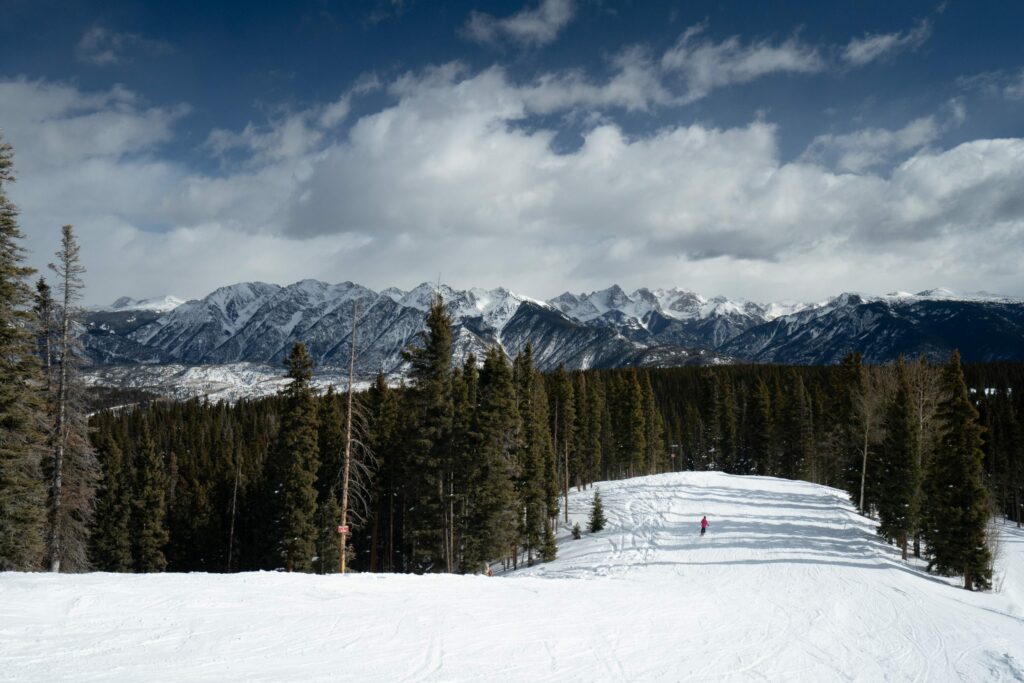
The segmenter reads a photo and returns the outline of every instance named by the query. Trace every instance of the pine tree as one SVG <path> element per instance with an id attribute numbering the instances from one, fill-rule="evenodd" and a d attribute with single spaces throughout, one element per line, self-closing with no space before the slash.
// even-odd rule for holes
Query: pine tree
<path id="1" fill-rule="evenodd" d="M 340 519 L 340 505 L 338 499 L 339 480 L 341 476 L 344 447 L 344 414 L 341 398 L 331 386 L 319 402 L 318 413 L 318 455 L 319 463 L 316 482 L 317 496 L 317 545 L 316 550 L 318 574 L 337 572 L 340 550 L 337 529 Z"/>
<path id="2" fill-rule="evenodd" d="M 519 473 L 517 484 L 520 508 L 523 512 L 521 520 L 521 540 L 525 546 L 528 564 L 532 565 L 535 554 L 541 552 L 545 525 L 545 521 L 557 516 L 558 483 L 562 478 L 552 443 L 551 433 L 549 429 L 549 407 L 543 381 L 533 364 L 532 347 L 528 344 L 516 359 L 513 373 L 516 385 L 517 410 L 521 420 L 520 446 L 518 451 Z"/>
<path id="3" fill-rule="evenodd" d="M 130 572 L 134 569 L 131 536 L 132 496 L 131 468 L 130 463 L 126 463 L 122 449 L 111 434 L 97 436 L 97 448 L 102 474 L 102 487 L 98 490 L 94 527 L 90 540 L 90 555 L 93 565 L 101 571 L 114 572 Z"/>
<path id="4" fill-rule="evenodd" d="M 647 449 L 646 438 L 646 422 L 644 408 L 643 392 L 639 382 L 638 374 L 635 369 L 630 369 L 623 390 L 623 417 L 625 421 L 620 435 L 621 441 L 620 446 L 623 456 L 623 461 L 632 476 L 646 471 L 646 465 L 645 458 Z"/>
<path id="5" fill-rule="evenodd" d="M 645 423 L 645 437 L 647 472 L 651 474 L 655 474 L 665 468 L 665 454 L 664 421 L 661 412 L 657 406 L 649 372 L 643 372 L 641 385 L 643 396 Z"/>
<path id="6" fill-rule="evenodd" d="M 32 313 L 28 310 L 33 295 L 26 279 L 34 272 L 22 264 L 26 253 L 19 243 L 23 236 L 17 224 L 17 210 L 6 196 L 5 185 L 13 180 L 11 147 L 0 140 L 0 571 L 18 570 L 25 571 L 39 568 L 45 549 L 45 491 L 41 483 L 40 462 L 46 446 L 43 381 L 34 352 Z"/>
<path id="7" fill-rule="evenodd" d="M 517 471 L 518 451 L 521 447 L 520 432 L 521 426 L 511 371 L 502 351 L 495 346 L 488 350 L 479 378 L 479 408 L 476 423 L 480 437 L 479 464 L 470 483 L 467 502 L 469 522 L 465 548 L 465 565 L 473 570 L 494 558 L 518 554 L 519 522 L 519 508 L 514 482 L 521 473 Z"/>
<path id="8" fill-rule="evenodd" d="M 408 511 L 405 522 L 410 548 L 411 567 L 415 572 L 447 571 L 453 569 L 447 540 L 449 534 L 445 482 L 450 478 L 451 464 L 450 444 L 452 423 L 451 370 L 452 338 L 452 322 L 441 297 L 436 295 L 427 316 L 427 328 L 420 345 L 406 350 L 404 356 L 409 365 L 409 377 L 412 384 L 405 404 L 411 424 L 407 432 L 408 467 L 413 473 L 407 503 Z"/>
<path id="9" fill-rule="evenodd" d="M 152 437 L 148 420 L 143 419 L 135 439 L 134 470 L 135 476 L 130 523 L 131 538 L 133 549 L 133 562 L 135 571 L 144 573 L 161 572 L 166 568 L 167 562 L 164 551 L 169 539 L 167 523 L 167 473 Z"/>
<path id="10" fill-rule="evenodd" d="M 606 521 L 603 510 L 603 504 L 599 490 L 595 488 L 594 496 L 589 520 L 588 529 L 592 534 L 600 531 L 605 527 Z"/>
<path id="11" fill-rule="evenodd" d="M 978 414 L 969 399 L 958 352 L 954 353 L 943 371 L 939 412 L 941 435 L 924 483 L 924 536 L 930 557 L 929 567 L 947 575 L 963 575 L 966 590 L 989 588 L 991 583 L 991 555 L 986 536 L 991 511 L 983 477 L 982 430 L 978 422 Z"/>
<path id="12" fill-rule="evenodd" d="M 908 535 L 916 528 L 917 514 L 917 479 L 915 431 L 911 400 L 911 390 L 907 369 L 901 357 L 896 366 L 896 388 L 885 409 L 884 420 L 885 435 L 879 455 L 877 465 L 879 471 L 878 506 L 880 520 L 879 533 L 886 538 L 896 542 L 901 549 L 904 561 L 908 556 Z"/>
<path id="13" fill-rule="evenodd" d="M 51 407 L 53 411 L 53 459 L 48 465 L 51 484 L 48 502 L 48 551 L 50 571 L 84 571 L 90 568 L 88 557 L 88 537 L 92 522 L 95 493 L 100 474 L 94 451 L 88 437 L 88 420 L 85 403 L 85 388 L 79 373 L 83 355 L 81 339 L 73 333 L 72 326 L 78 314 L 77 304 L 84 286 L 80 276 L 86 271 L 80 262 L 80 250 L 71 225 L 62 226 L 61 248 L 56 252 L 57 262 L 49 265 L 57 276 L 57 290 L 60 297 L 59 324 L 56 353 L 56 383 Z"/>
<path id="14" fill-rule="evenodd" d="M 316 522 L 317 502 L 316 477 L 319 465 L 317 412 L 313 392 L 309 384 L 312 377 L 313 364 L 302 342 L 296 342 L 288 358 L 288 377 L 293 381 L 281 392 L 284 402 L 279 433 L 270 466 L 270 479 L 274 510 L 274 536 L 277 554 L 289 571 L 312 571 L 318 533 Z"/>
<path id="15" fill-rule="evenodd" d="M 768 475 L 775 471 L 775 427 L 770 393 L 767 385 L 762 378 L 758 378 L 752 397 L 749 415 L 748 459 L 751 471 L 759 475 Z"/>
<path id="16" fill-rule="evenodd" d="M 543 542 L 541 556 L 542 562 L 550 562 L 556 559 L 557 555 L 557 544 L 550 520 L 545 520 Z"/>

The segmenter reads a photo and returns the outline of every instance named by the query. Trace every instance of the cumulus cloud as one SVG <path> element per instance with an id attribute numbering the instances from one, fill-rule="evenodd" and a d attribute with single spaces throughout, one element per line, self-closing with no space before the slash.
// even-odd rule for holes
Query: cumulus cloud
<path id="1" fill-rule="evenodd" d="M 931 22 L 926 19 L 920 19 L 914 27 L 905 32 L 900 32 L 880 34 L 868 34 L 861 38 L 856 38 L 849 41 L 842 51 L 842 60 L 853 66 L 862 66 L 871 62 L 887 59 L 903 51 L 918 49 L 927 41 L 931 34 Z"/>
<path id="2" fill-rule="evenodd" d="M 934 129 L 942 120 L 924 118 L 899 130 L 873 133 L 906 150 L 887 173 L 877 173 L 874 161 L 851 159 L 840 169 L 807 157 L 788 162 L 779 156 L 777 126 L 762 120 L 724 129 L 705 124 L 671 125 L 642 136 L 630 136 L 610 118 L 587 127 L 581 145 L 568 153 L 553 150 L 556 129 L 519 125 L 535 113 L 572 105 L 538 96 L 538 83 L 516 83 L 499 67 L 476 72 L 455 64 L 404 75 L 383 85 L 393 101 L 382 109 L 328 126 L 323 106 L 238 131 L 235 151 L 251 158 L 214 176 L 162 159 L 157 150 L 174 139 L 178 110 L 149 107 L 124 89 L 86 93 L 72 86 L 26 81 L 0 82 L 0 120 L 17 153 L 19 181 L 11 190 L 38 266 L 55 250 L 59 225 L 71 221 L 81 232 L 91 302 L 106 302 L 124 294 L 198 296 L 229 282 L 258 279 L 288 283 L 305 277 L 359 281 L 371 287 L 410 286 L 440 276 L 455 286 L 507 286 L 538 298 L 618 282 L 626 287 L 675 285 L 754 298 L 816 298 L 841 289 L 922 289 L 936 285 L 1022 294 L 1019 277 L 1024 251 L 1024 139 L 976 140 L 948 149 L 935 149 Z M 120 132 L 104 140 L 78 133 L 102 122 Z M 836 135 L 830 144 L 852 155 L 858 139 Z M 866 133 L 860 143 L 877 155 L 881 146 Z"/>
<path id="3" fill-rule="evenodd" d="M 572 20 L 575 14 L 575 5 L 573 0 L 541 0 L 540 5 L 534 8 L 525 8 L 510 16 L 500 19 L 489 14 L 473 11 L 462 30 L 463 37 L 481 43 L 496 43 L 504 41 L 510 41 L 524 47 L 540 47 L 554 42 L 558 35 Z"/>
<path id="4" fill-rule="evenodd" d="M 703 36 L 708 26 L 702 24 L 687 29 L 674 46 L 663 54 L 661 64 L 665 70 L 678 73 L 687 85 L 689 99 L 698 99 L 716 88 L 752 81 L 763 76 L 776 73 L 816 73 L 824 70 L 827 66 L 816 48 L 802 43 L 794 37 L 776 45 L 765 40 L 744 44 L 736 35 L 718 43 Z"/>
<path id="5" fill-rule="evenodd" d="M 100 66 L 116 64 L 130 59 L 132 55 L 141 54 L 152 56 L 159 56 L 173 53 L 173 48 L 166 42 L 146 38 L 136 33 L 118 32 L 101 25 L 93 25 L 84 32 L 76 47 L 76 55 L 80 61 Z"/>

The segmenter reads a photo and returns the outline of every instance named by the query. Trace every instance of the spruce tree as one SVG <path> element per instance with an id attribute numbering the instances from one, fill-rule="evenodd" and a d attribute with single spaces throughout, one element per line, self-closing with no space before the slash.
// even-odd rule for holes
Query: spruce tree
<path id="1" fill-rule="evenodd" d="M 547 401 L 542 379 L 532 363 L 532 345 L 528 344 L 515 360 L 514 369 L 515 389 L 518 413 L 521 419 L 520 446 L 518 450 L 518 471 L 517 488 L 520 508 L 523 512 L 520 520 L 521 542 L 525 545 L 528 564 L 532 564 L 535 555 L 541 552 L 545 523 L 557 515 L 558 482 L 560 478 L 548 423 L 549 405 Z"/>
<path id="2" fill-rule="evenodd" d="M 338 499 L 338 486 L 341 475 L 344 446 L 344 412 L 341 398 L 331 386 L 319 402 L 318 427 L 318 451 L 319 463 L 316 482 L 317 496 L 317 571 L 322 574 L 336 572 L 339 564 L 339 535 L 336 530 L 340 520 L 340 505 Z"/>
<path id="3" fill-rule="evenodd" d="M 169 537 L 167 522 L 167 491 L 168 477 L 163 461 L 152 438 L 149 422 L 145 417 L 141 423 L 139 432 L 135 437 L 134 472 L 135 476 L 130 525 L 134 571 L 145 573 L 163 571 L 167 565 L 165 550 Z"/>
<path id="4" fill-rule="evenodd" d="M 519 477 L 518 462 L 521 426 L 511 371 L 502 351 L 495 346 L 488 350 L 479 378 L 479 406 L 476 425 L 480 440 L 478 455 L 479 462 L 469 486 L 467 506 L 469 521 L 465 545 L 465 564 L 472 570 L 495 558 L 518 554 L 519 522 L 519 508 L 514 482 Z"/>
<path id="5" fill-rule="evenodd" d="M 645 420 L 645 437 L 647 473 L 655 474 L 663 469 L 665 465 L 665 455 L 664 420 L 656 402 L 649 371 L 641 373 Z"/>
<path id="6" fill-rule="evenodd" d="M 603 510 L 603 503 L 601 498 L 599 489 L 595 488 L 592 506 L 588 525 L 588 529 L 592 534 L 600 531 L 604 528 L 606 521 Z"/>
<path id="7" fill-rule="evenodd" d="M 543 542 L 541 556 L 542 562 L 550 562 L 556 559 L 557 555 L 557 544 L 550 520 L 545 520 Z"/>
<path id="8" fill-rule="evenodd" d="M 915 430 L 911 400 L 911 390 L 907 369 L 901 357 L 896 366 L 896 387 L 885 408 L 884 415 L 885 435 L 876 465 L 879 471 L 878 508 L 880 521 L 879 532 L 883 537 L 896 542 L 901 549 L 904 561 L 908 556 L 908 536 L 916 528 L 917 512 L 917 479 Z"/>
<path id="9" fill-rule="evenodd" d="M 450 444 L 452 424 L 451 371 L 452 339 L 452 321 L 440 295 L 436 295 L 427 316 L 426 329 L 419 345 L 406 350 L 404 356 L 409 365 L 409 378 L 412 384 L 405 404 L 410 424 L 407 434 L 408 467 L 411 473 L 405 525 L 410 546 L 411 568 L 417 572 L 437 572 L 451 570 L 453 558 L 449 556 L 448 535 L 450 531 L 445 485 L 450 476 L 451 464 Z"/>
<path id="10" fill-rule="evenodd" d="M 19 241 L 24 238 L 17 224 L 17 210 L 6 196 L 5 185 L 13 180 L 11 147 L 0 140 L 0 571 L 39 569 L 44 554 L 45 508 L 45 490 L 41 484 L 40 461 L 46 447 L 46 420 L 42 376 L 34 352 L 33 317 L 29 309 L 33 294 L 26 280 L 34 271 L 22 265 L 26 254 Z"/>
<path id="11" fill-rule="evenodd" d="M 111 434 L 97 436 L 97 449 L 102 475 L 102 485 L 98 492 L 94 527 L 90 539 L 90 559 L 97 570 L 110 572 L 130 572 L 134 569 L 131 532 L 132 498 L 131 464 L 126 462 L 121 447 Z"/>
<path id="12" fill-rule="evenodd" d="M 940 437 L 924 483 L 923 535 L 930 556 L 929 566 L 946 575 L 963 575 L 966 590 L 989 588 L 991 583 L 991 554 L 987 544 L 987 526 L 992 513 L 983 479 L 982 429 L 978 422 L 978 414 L 969 399 L 958 352 L 954 353 L 943 371 L 938 415 L 941 424 Z"/>
<path id="13" fill-rule="evenodd" d="M 629 469 L 630 476 L 645 473 L 647 464 L 646 459 L 647 446 L 646 439 L 647 433 L 643 394 L 636 369 L 630 369 L 623 388 L 623 416 L 624 422 L 620 437 L 622 441 L 620 445 L 625 466 Z"/>
<path id="14" fill-rule="evenodd" d="M 751 471 L 759 475 L 768 475 L 775 472 L 775 427 L 770 393 L 767 385 L 762 378 L 758 378 L 752 397 L 749 413 L 748 463 Z"/>
<path id="15" fill-rule="evenodd" d="M 312 375 L 313 363 L 302 343 L 296 342 L 287 360 L 288 376 L 292 381 L 282 392 L 283 404 L 280 427 L 270 466 L 270 479 L 274 517 L 274 536 L 276 554 L 288 571 L 312 571 L 318 533 L 316 523 L 317 501 L 316 479 L 319 466 L 318 436 L 316 404 L 310 382 Z"/>

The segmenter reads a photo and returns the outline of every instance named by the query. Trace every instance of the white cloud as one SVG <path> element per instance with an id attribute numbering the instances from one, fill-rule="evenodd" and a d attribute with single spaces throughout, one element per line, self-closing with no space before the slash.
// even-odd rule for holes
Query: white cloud
<path id="1" fill-rule="evenodd" d="M 930 144 L 936 140 L 940 133 L 940 127 L 933 115 L 916 119 L 899 130 L 891 130 L 876 128 L 864 129 L 845 134 L 828 134 L 815 137 L 803 155 L 806 160 L 821 163 L 833 163 L 837 169 L 848 172 L 861 173 L 897 159 L 904 158 L 908 153 Z"/>
<path id="2" fill-rule="evenodd" d="M 861 66 L 877 60 L 884 60 L 906 50 L 915 50 L 919 48 L 927 41 L 931 34 L 931 25 L 928 19 L 922 19 L 911 29 L 905 32 L 899 32 L 883 34 L 868 34 L 861 38 L 852 39 L 842 50 L 842 58 L 845 62 L 854 66 Z"/>
<path id="3" fill-rule="evenodd" d="M 80 61 L 100 66 L 116 64 L 129 59 L 131 55 L 140 53 L 152 56 L 159 56 L 173 53 L 173 48 L 166 42 L 148 39 L 136 33 L 117 32 L 101 25 L 93 25 L 84 32 L 76 47 L 76 55 Z"/>
<path id="4" fill-rule="evenodd" d="M 663 69 L 680 74 L 687 86 L 689 99 L 694 100 L 706 96 L 711 90 L 729 85 L 749 82 L 766 75 L 777 73 L 816 73 L 824 70 L 826 66 L 817 49 L 801 43 L 794 37 L 776 45 L 763 41 L 744 44 L 735 36 L 718 43 L 701 36 L 707 28 L 704 24 L 689 28 L 684 32 L 675 45 L 664 54 L 661 62 Z"/>
<path id="5" fill-rule="evenodd" d="M 359 281 L 371 287 L 410 286 L 438 276 L 456 286 L 507 286 L 537 297 L 617 283 L 627 286 L 680 286 L 753 298 L 816 298 L 843 289 L 882 291 L 943 286 L 1022 293 L 1019 273 L 1024 264 L 1024 139 L 977 140 L 947 150 L 933 149 L 935 120 L 922 119 L 900 130 L 861 136 L 869 154 L 879 154 L 879 135 L 911 156 L 883 175 L 870 162 L 848 161 L 841 173 L 809 159 L 785 162 L 778 153 L 778 129 L 763 120 L 725 129 L 700 124 L 671 126 L 634 138 L 606 118 L 586 130 L 581 147 L 565 154 L 553 151 L 554 129 L 518 125 L 533 113 L 599 100 L 594 89 L 559 102 L 539 96 L 537 83 L 515 84 L 501 68 L 477 72 L 451 64 L 387 83 L 393 104 L 353 120 L 343 137 L 324 125 L 321 106 L 235 133 L 249 161 L 214 177 L 159 158 L 160 145 L 175 141 L 175 111 L 148 107 L 123 89 L 90 94 L 69 86 L 23 81 L 0 82 L 0 118 L 15 149 L 19 182 L 11 187 L 37 266 L 51 258 L 61 223 L 74 223 L 82 237 L 89 301 L 105 303 L 123 294 L 200 296 L 225 283 L 257 279 L 288 283 L 305 277 Z M 75 132 L 109 124 L 118 132 L 105 141 Z M 852 154 L 857 137 L 835 136 L 831 143 Z"/>
<path id="6" fill-rule="evenodd" d="M 533 9 L 524 8 L 517 13 L 505 18 L 499 19 L 489 14 L 473 11 L 462 30 L 463 36 L 472 41 L 482 43 L 496 43 L 507 40 L 526 47 L 538 47 L 552 43 L 558 35 L 571 21 L 575 14 L 575 5 L 573 0 L 541 0 L 540 5 Z"/>

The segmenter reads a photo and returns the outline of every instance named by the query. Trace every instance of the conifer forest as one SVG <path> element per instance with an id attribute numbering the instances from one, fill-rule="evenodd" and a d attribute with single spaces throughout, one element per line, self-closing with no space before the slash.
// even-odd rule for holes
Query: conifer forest
<path id="1" fill-rule="evenodd" d="M 904 553 L 926 557 L 933 571 L 963 577 L 966 588 L 989 587 L 992 556 L 986 543 L 988 520 L 1000 514 L 1020 525 L 1024 494 L 1024 364 L 962 365 L 957 353 L 944 362 L 908 358 L 887 366 L 866 365 L 853 353 L 837 366 L 724 365 L 715 367 L 538 372 L 529 347 L 512 359 L 499 348 L 452 366 L 452 323 L 438 295 L 428 315 L 426 333 L 404 352 L 410 372 L 398 386 L 380 376 L 365 390 L 351 393 L 344 378 L 323 395 L 311 388 L 312 362 L 302 344 L 295 344 L 282 371 L 291 382 L 275 397 L 227 402 L 150 400 L 96 410 L 80 378 L 74 312 L 85 278 L 72 226 L 62 228 L 51 283 L 24 268 L 16 208 L 0 192 L 0 565 L 3 570 L 158 572 L 277 570 L 324 573 L 340 571 L 486 573 L 493 562 L 510 568 L 553 560 L 569 489 L 588 490 L 596 482 L 684 470 L 718 470 L 734 474 L 800 479 L 846 490 L 860 511 L 878 521 L 878 532 Z M 0 155 L 4 185 L 12 180 L 10 149 Z"/>

